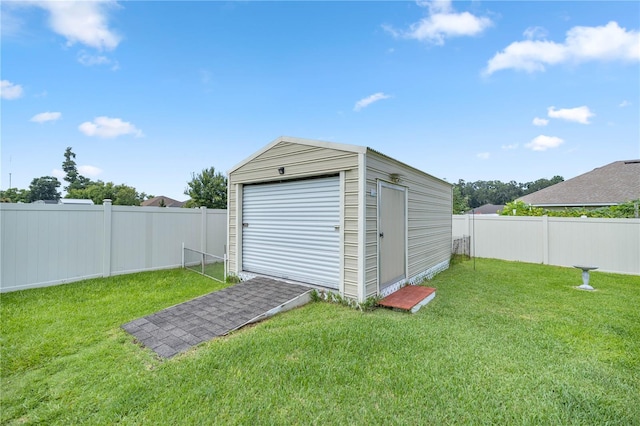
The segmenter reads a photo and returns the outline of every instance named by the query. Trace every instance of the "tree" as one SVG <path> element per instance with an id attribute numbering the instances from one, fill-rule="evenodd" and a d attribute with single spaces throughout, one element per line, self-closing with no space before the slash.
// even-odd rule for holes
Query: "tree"
<path id="1" fill-rule="evenodd" d="M 468 201 L 468 197 L 462 195 L 461 190 L 459 186 L 453 186 L 453 214 L 463 214 L 470 209 Z"/>
<path id="2" fill-rule="evenodd" d="M 551 180 L 543 178 L 537 180 L 533 182 L 528 182 L 523 185 L 524 192 L 523 195 L 529 194 L 564 181 L 564 177 L 556 175 Z"/>
<path id="3" fill-rule="evenodd" d="M 62 165 L 63 170 L 66 174 L 64 178 L 65 181 L 69 182 L 69 185 L 63 188 L 68 192 L 71 190 L 78 189 L 83 189 L 92 183 L 91 180 L 79 174 L 74 160 L 77 155 L 72 151 L 72 147 L 67 147 L 64 154 L 65 160 Z"/>
<path id="4" fill-rule="evenodd" d="M 30 191 L 25 189 L 9 188 L 4 191 L 0 191 L 0 202 L 7 203 L 16 203 L 21 202 L 26 203 L 30 202 Z"/>
<path id="5" fill-rule="evenodd" d="M 90 199 L 97 205 L 102 204 L 104 199 L 111 199 L 113 205 L 118 205 L 139 206 L 141 202 L 145 199 L 145 193 L 141 194 L 133 187 L 122 184 L 116 185 L 112 182 L 104 182 L 99 180 L 90 184 L 86 188 L 80 189 L 72 189 L 67 193 L 67 198 Z"/>
<path id="6" fill-rule="evenodd" d="M 219 172 L 216 173 L 213 166 L 208 169 L 203 169 L 201 173 L 197 175 L 192 172 L 192 179 L 187 183 L 188 187 L 183 193 L 191 197 L 184 207 L 199 207 L 204 206 L 208 208 L 227 209 L 227 178 Z"/>
<path id="7" fill-rule="evenodd" d="M 58 200 L 60 197 L 60 193 L 56 190 L 61 184 L 56 177 L 44 176 L 42 177 L 33 179 L 29 187 L 30 195 L 29 201 L 31 202 L 41 200 Z"/>

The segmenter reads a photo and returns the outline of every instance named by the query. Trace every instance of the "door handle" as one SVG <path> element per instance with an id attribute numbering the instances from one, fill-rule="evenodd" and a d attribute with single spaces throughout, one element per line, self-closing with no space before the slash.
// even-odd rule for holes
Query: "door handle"
<path id="1" fill-rule="evenodd" d="M 384 237 L 384 233 L 382 232 L 380 232 L 379 235 L 379 237 L 383 238 Z"/>

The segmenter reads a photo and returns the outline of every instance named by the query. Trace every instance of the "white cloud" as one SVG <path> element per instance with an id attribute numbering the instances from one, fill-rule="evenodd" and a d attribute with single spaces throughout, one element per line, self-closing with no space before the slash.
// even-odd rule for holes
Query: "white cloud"
<path id="1" fill-rule="evenodd" d="M 103 170 L 97 167 L 89 165 L 80 165 L 82 166 L 78 166 L 78 171 L 81 175 L 90 177 L 94 177 L 100 175 L 103 171 Z"/>
<path id="2" fill-rule="evenodd" d="M 542 27 L 538 26 L 533 26 L 535 27 L 529 27 L 523 32 L 523 36 L 527 39 L 529 40 L 540 39 L 544 39 L 547 37 L 548 33 L 546 29 Z"/>
<path id="3" fill-rule="evenodd" d="M 517 144 L 509 144 L 507 145 L 502 145 L 502 147 L 501 148 L 505 150 L 512 150 L 517 149 L 519 145 Z"/>
<path id="4" fill-rule="evenodd" d="M 59 112 L 44 112 L 34 115 L 30 120 L 30 121 L 40 123 L 42 123 L 50 121 L 55 121 L 59 119 L 60 119 L 62 114 Z"/>
<path id="5" fill-rule="evenodd" d="M 107 56 L 103 55 L 96 55 L 88 53 L 83 50 L 78 53 L 77 58 L 78 62 L 85 66 L 104 65 L 108 65 L 112 62 Z"/>
<path id="6" fill-rule="evenodd" d="M 413 24 L 406 30 L 397 30 L 390 26 L 386 25 L 382 27 L 394 36 L 417 40 L 438 45 L 444 44 L 445 39 L 450 37 L 471 36 L 475 36 L 480 34 L 494 23 L 488 18 L 484 17 L 478 17 L 468 12 L 457 13 L 452 10 L 451 1 L 419 1 L 418 4 L 429 9 L 428 16 Z"/>
<path id="7" fill-rule="evenodd" d="M 104 116 L 94 118 L 93 122 L 84 122 L 78 127 L 81 132 L 88 136 L 96 136 L 102 138 L 114 138 L 123 135 L 133 135 L 137 137 L 141 137 L 144 136 L 141 130 L 137 129 L 132 123 L 122 121 L 120 118 L 112 118 Z"/>
<path id="8" fill-rule="evenodd" d="M 481 152 L 483 153 L 478 153 L 476 156 L 480 159 L 485 160 L 490 158 L 490 153 L 488 152 Z"/>
<path id="9" fill-rule="evenodd" d="M 533 125 L 538 126 L 545 126 L 548 124 L 549 120 L 547 119 L 536 117 L 535 117 L 532 122 Z"/>
<path id="10" fill-rule="evenodd" d="M 484 72 L 487 76 L 499 70 L 508 69 L 523 70 L 529 72 L 544 71 L 546 66 L 564 63 L 578 63 L 590 61 L 640 61 L 640 32 L 632 30 L 628 31 L 612 20 L 606 26 L 590 27 L 576 26 L 567 31 L 565 40 L 561 43 L 544 40 L 527 40 L 512 43 L 489 60 Z"/>
<path id="11" fill-rule="evenodd" d="M 627 100 L 623 100 L 618 106 L 622 108 L 627 107 L 633 104 L 631 102 Z"/>
<path id="12" fill-rule="evenodd" d="M 359 111 L 373 103 L 381 100 L 390 98 L 391 96 L 385 94 L 381 92 L 379 92 L 374 94 L 360 100 L 356 102 L 355 106 L 354 107 L 354 111 Z"/>
<path id="13" fill-rule="evenodd" d="M 562 144 L 564 140 L 558 137 L 552 136 L 539 135 L 530 142 L 524 145 L 528 148 L 534 151 L 544 151 L 548 149 L 555 148 Z"/>
<path id="14" fill-rule="evenodd" d="M 52 30 L 66 38 L 68 46 L 78 43 L 101 50 L 111 50 L 116 48 L 121 41 L 121 37 L 108 26 L 108 10 L 117 6 L 117 2 L 110 0 L 102 0 L 100 1 L 36 1 L 23 3 L 37 6 L 49 12 L 49 24 Z"/>
<path id="15" fill-rule="evenodd" d="M 19 98 L 23 95 L 23 89 L 21 85 L 13 83 L 7 80 L 0 80 L 0 98 L 4 99 L 11 100 Z"/>
<path id="16" fill-rule="evenodd" d="M 431 13 L 443 13 L 450 12 L 452 9 L 451 0 L 417 0 L 416 3 L 420 6 L 429 8 Z"/>
<path id="17" fill-rule="evenodd" d="M 589 110 L 588 106 L 583 106 L 574 108 L 564 109 L 559 109 L 557 110 L 552 106 L 548 108 L 548 116 L 552 118 L 556 118 L 571 121 L 577 122 L 583 124 L 589 124 L 589 118 L 595 116 L 595 114 Z"/>

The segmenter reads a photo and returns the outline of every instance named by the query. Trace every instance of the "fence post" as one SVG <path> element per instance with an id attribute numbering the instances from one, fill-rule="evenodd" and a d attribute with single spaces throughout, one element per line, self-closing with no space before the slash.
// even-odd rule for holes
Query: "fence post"
<path id="1" fill-rule="evenodd" d="M 465 214 L 464 219 L 464 224 L 465 232 L 463 232 L 463 236 L 465 235 L 470 236 L 471 234 L 470 225 L 469 214 Z"/>
<path id="2" fill-rule="evenodd" d="M 543 214 L 542 219 L 542 229 L 543 235 L 542 233 L 543 254 L 543 264 L 549 264 L 549 237 L 548 216 Z"/>
<path id="3" fill-rule="evenodd" d="M 103 199 L 103 206 L 104 229 L 103 238 L 103 277 L 109 277 L 111 274 L 111 253 L 112 231 L 112 201 L 109 199 Z"/>
<path id="4" fill-rule="evenodd" d="M 207 251 L 207 208 L 206 206 L 202 206 L 200 207 L 201 211 L 201 252 L 206 253 Z"/>

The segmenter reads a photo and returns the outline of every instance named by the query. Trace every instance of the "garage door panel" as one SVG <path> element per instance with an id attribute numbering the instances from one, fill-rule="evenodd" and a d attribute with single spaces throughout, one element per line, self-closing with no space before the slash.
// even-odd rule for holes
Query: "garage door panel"
<path id="1" fill-rule="evenodd" d="M 317 284 L 338 289 L 339 273 L 339 242 L 340 204 L 339 177 L 325 178 L 245 186 L 243 192 L 243 270 L 251 272 Z"/>

